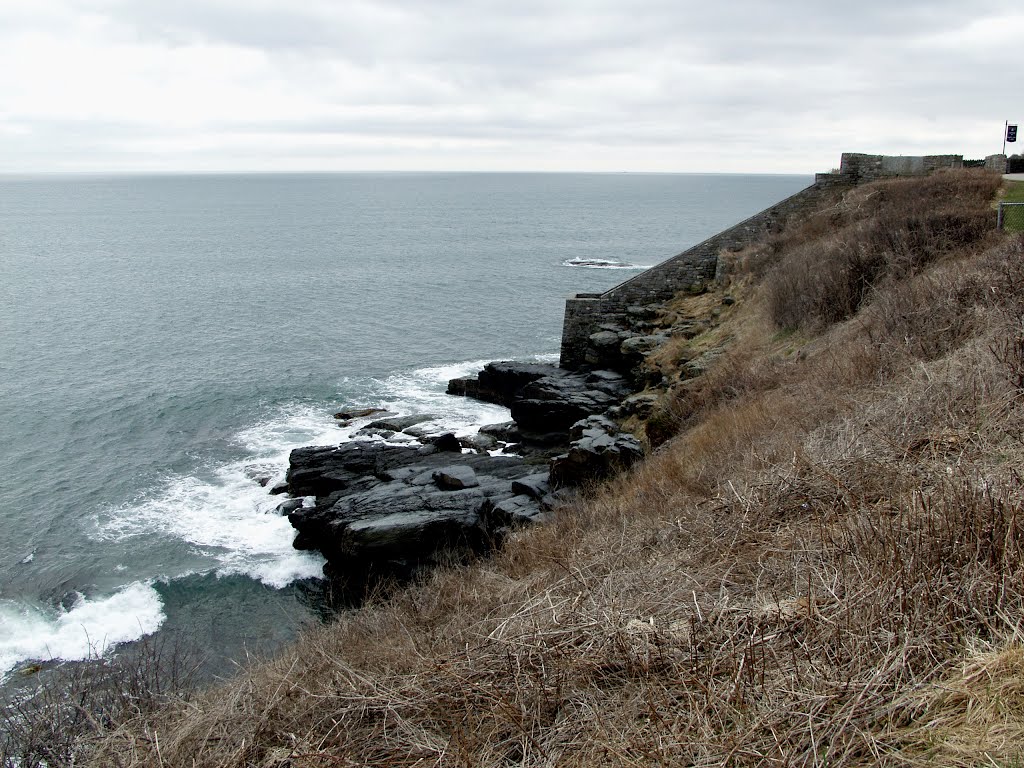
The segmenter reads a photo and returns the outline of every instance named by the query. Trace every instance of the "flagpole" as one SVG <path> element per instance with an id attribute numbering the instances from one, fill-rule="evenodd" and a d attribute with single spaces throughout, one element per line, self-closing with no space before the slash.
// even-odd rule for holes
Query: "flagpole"
<path id="1" fill-rule="evenodd" d="M 1005 155 L 1006 153 L 1006 141 L 1008 126 L 1008 119 L 1004 121 L 1003 145 L 1002 154 Z"/>

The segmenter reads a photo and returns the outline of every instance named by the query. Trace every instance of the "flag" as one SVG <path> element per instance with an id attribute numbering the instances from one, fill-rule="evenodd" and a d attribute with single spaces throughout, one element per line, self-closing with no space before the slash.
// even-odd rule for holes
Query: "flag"
<path id="1" fill-rule="evenodd" d="M 1018 126 L 1015 124 L 1011 125 L 1007 125 L 1006 132 L 1006 140 L 1008 143 L 1012 143 L 1016 141 L 1017 137 L 1017 130 Z"/>

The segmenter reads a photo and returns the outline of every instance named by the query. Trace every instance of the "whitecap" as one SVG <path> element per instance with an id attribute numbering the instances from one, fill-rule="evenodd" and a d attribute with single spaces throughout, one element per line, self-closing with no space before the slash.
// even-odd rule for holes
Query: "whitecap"
<path id="1" fill-rule="evenodd" d="M 247 462 L 238 462 L 218 468 L 210 481 L 190 476 L 174 476 L 150 498 L 112 510 L 100 521 L 99 536 L 118 542 L 138 536 L 157 534 L 176 538 L 187 542 L 212 561 L 217 572 L 223 574 L 247 574 L 275 588 L 284 587 L 293 580 L 320 576 L 323 560 L 314 554 L 296 551 L 292 546 L 295 533 L 287 518 L 273 512 L 279 501 L 246 475 Z"/>
<path id="2" fill-rule="evenodd" d="M 165 620 L 162 602 L 159 595 L 150 583 L 134 582 L 110 596 L 99 598 L 80 598 L 70 609 L 56 612 L 46 610 L 41 607 L 0 599 L 0 679 L 21 663 L 33 660 L 82 660 L 99 657 L 116 645 L 139 639 L 156 631 Z"/>
<path id="3" fill-rule="evenodd" d="M 504 422 L 510 419 L 509 408 L 464 397 L 455 397 L 447 394 L 447 384 L 450 379 L 472 375 L 480 371 L 491 360 L 475 360 L 436 366 L 426 367 L 393 375 L 382 382 L 383 407 L 401 414 L 424 414 L 434 417 L 429 421 L 416 426 L 427 434 L 450 432 L 461 438 L 476 433 L 480 426 Z"/>

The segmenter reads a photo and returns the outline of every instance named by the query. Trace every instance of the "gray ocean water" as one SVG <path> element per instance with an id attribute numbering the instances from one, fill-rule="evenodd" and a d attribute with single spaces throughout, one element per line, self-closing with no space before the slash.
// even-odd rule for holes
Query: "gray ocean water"
<path id="1" fill-rule="evenodd" d="M 430 413 L 440 425 L 463 432 L 508 418 L 501 408 L 444 396 L 446 380 L 495 359 L 556 359 L 564 299 L 572 293 L 601 291 L 811 183 L 805 176 L 575 174 L 307 174 L 297 175 L 0 177 L 0 679 L 30 660 L 81 659 L 156 632 L 183 631 L 214 658 L 238 658 L 278 647 L 312 616 L 308 594 L 322 564 L 316 556 L 291 549 L 291 528 L 273 511 L 278 501 L 253 478 L 282 478 L 291 447 L 352 439 L 331 417 L 343 406 L 383 406 L 400 413 Z"/>

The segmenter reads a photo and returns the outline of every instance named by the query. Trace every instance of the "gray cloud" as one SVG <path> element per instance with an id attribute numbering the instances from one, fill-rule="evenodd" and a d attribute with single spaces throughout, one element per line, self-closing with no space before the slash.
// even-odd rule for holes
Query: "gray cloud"
<path id="1" fill-rule="evenodd" d="M 278 0 L 179 0 L 173 3 L 120 0 L 51 0 L 0 9 L 0 92 L 9 96 L 0 107 L 0 170 L 175 168 L 284 169 L 318 158 L 329 168 L 361 167 L 371 160 L 389 167 L 437 167 L 441 163 L 539 169 L 733 170 L 748 169 L 810 171 L 833 165 L 843 150 L 906 152 L 957 151 L 979 156 L 996 150 L 1015 63 L 1014 41 L 1024 32 L 1024 15 L 996 2 L 861 2 L 854 7 L 801 0 L 776 5 L 748 0 L 717 4 L 652 0 L 638 4 L 589 0 L 506 3 L 463 0 L 374 0 L 293 4 Z"/>

